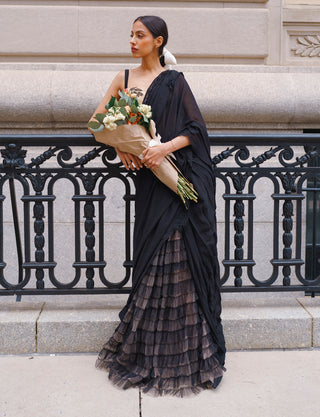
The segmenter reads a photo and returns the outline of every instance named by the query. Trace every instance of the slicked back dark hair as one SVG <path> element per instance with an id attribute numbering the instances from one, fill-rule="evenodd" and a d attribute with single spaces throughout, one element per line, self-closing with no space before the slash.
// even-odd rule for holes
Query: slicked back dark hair
<path id="1" fill-rule="evenodd" d="M 134 22 L 141 21 L 147 28 L 150 31 L 154 38 L 161 36 L 163 37 L 163 42 L 159 49 L 159 52 L 160 62 L 163 67 L 165 65 L 164 60 L 162 56 L 163 52 L 163 49 L 167 43 L 168 39 L 168 31 L 166 23 L 163 19 L 157 16 L 149 15 L 145 15 L 147 16 L 141 16 L 135 19 Z"/>

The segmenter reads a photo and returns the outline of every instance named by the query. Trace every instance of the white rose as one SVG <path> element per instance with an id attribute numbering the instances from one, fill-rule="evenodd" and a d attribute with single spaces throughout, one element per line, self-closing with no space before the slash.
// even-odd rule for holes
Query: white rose
<path id="1" fill-rule="evenodd" d="M 112 122 L 105 124 L 105 128 L 111 131 L 116 129 L 117 128 L 117 124 Z"/>
<path id="2" fill-rule="evenodd" d="M 115 116 L 111 115 L 107 115 L 103 120 L 103 124 L 106 125 L 115 121 L 115 119 L 116 121 Z"/>
<path id="3" fill-rule="evenodd" d="M 140 112 L 145 115 L 147 116 L 145 117 L 151 117 L 151 106 L 143 104 L 139 105 L 138 108 L 139 112 Z M 149 116 L 146 115 L 149 114 Z"/>
<path id="4" fill-rule="evenodd" d="M 120 112 L 118 113 L 116 113 L 115 118 L 115 120 L 124 120 L 125 118 L 125 116 Z"/>

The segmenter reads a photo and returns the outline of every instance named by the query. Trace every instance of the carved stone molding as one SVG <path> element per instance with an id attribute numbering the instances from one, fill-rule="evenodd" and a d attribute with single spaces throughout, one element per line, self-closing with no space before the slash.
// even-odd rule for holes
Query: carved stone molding
<path id="1" fill-rule="evenodd" d="M 318 35 L 312 35 L 298 36 L 296 40 L 297 44 L 297 45 L 291 48 L 294 52 L 296 56 L 305 57 L 320 57 L 320 34 Z"/>
<path id="2" fill-rule="evenodd" d="M 251 66 L 228 66 L 208 66 L 205 71 L 189 71 L 177 66 L 178 71 L 182 70 L 197 100 L 203 116 L 211 130 L 223 125 L 223 129 L 239 129 L 244 125 L 253 128 L 265 126 L 269 129 L 303 129 L 308 128 L 319 129 L 320 87 L 319 67 L 290 68 Z M 0 70 L 0 131 L 25 133 L 29 130 L 37 131 L 58 130 L 62 133 L 76 131 L 86 132 L 86 124 L 117 72 L 109 70 L 105 65 L 72 67 L 52 65 L 52 69 L 32 66 L 25 66 L 23 70 L 18 64 L 15 68 Z M 299 56 L 295 59 L 303 61 Z"/>

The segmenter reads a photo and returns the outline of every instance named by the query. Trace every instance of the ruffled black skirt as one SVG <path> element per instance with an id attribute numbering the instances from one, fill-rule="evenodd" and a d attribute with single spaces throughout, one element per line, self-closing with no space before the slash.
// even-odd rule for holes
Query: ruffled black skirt
<path id="1" fill-rule="evenodd" d="M 155 257 L 149 272 L 144 277 L 131 302 L 123 319 L 108 342 L 104 345 L 97 359 L 96 366 L 109 371 L 109 379 L 116 385 L 124 389 L 132 387 L 140 387 L 142 392 L 157 395 L 163 395 L 168 394 L 182 396 L 199 392 L 203 389 L 216 388 L 221 381 L 224 369 L 219 363 L 215 356 L 217 350 L 210 333 L 209 327 L 197 300 L 198 299 L 188 265 L 185 247 L 181 233 L 177 230 L 163 245 Z"/>

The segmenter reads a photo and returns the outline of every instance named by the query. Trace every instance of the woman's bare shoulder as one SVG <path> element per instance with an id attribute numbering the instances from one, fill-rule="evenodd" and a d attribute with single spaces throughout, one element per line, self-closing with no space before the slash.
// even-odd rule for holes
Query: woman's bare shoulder
<path id="1" fill-rule="evenodd" d="M 121 70 L 121 71 L 117 73 L 112 82 L 113 85 L 117 85 L 119 87 L 123 88 L 124 86 L 124 84 L 125 70 Z"/>
<path id="2" fill-rule="evenodd" d="M 125 83 L 124 77 L 125 71 L 123 70 L 116 74 L 111 83 L 105 95 L 105 100 L 109 101 L 110 97 L 112 96 L 116 96 L 118 95 L 118 91 L 123 89 L 124 87 L 124 81 Z"/>

